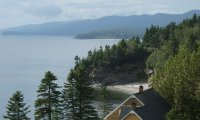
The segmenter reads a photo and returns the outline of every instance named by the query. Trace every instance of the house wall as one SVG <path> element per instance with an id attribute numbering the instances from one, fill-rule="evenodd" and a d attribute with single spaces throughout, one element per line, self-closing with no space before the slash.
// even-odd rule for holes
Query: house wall
<path id="1" fill-rule="evenodd" d="M 137 115 L 133 114 L 128 114 L 130 115 L 126 116 L 124 120 L 141 120 Z M 113 120 L 114 120 L 114 119 L 113 118 Z"/>

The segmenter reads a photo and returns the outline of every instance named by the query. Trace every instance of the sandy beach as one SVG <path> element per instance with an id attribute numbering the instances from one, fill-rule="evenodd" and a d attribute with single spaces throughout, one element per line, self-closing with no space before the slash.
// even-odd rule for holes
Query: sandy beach
<path id="1" fill-rule="evenodd" d="M 139 92 L 139 87 L 141 84 L 144 88 L 144 90 L 148 89 L 149 88 L 149 84 L 147 83 L 130 83 L 132 84 L 118 85 L 112 85 L 111 87 L 111 85 L 107 87 L 109 90 L 117 91 L 122 92 L 129 94 L 133 94 Z"/>

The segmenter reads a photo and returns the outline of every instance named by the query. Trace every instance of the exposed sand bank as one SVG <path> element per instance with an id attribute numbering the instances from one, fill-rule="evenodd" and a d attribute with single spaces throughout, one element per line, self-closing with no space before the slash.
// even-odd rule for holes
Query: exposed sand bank
<path id="1" fill-rule="evenodd" d="M 144 90 L 148 89 L 149 88 L 149 84 L 147 83 L 130 83 L 132 84 L 118 85 L 111 85 L 107 87 L 109 91 L 110 90 L 122 92 L 129 94 L 131 94 L 139 92 L 139 87 L 141 84 L 144 88 Z"/>

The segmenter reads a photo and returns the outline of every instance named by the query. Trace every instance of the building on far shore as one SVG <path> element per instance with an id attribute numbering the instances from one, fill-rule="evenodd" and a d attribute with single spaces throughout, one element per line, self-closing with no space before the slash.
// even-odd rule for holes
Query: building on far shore
<path id="1" fill-rule="evenodd" d="M 152 88 L 146 89 L 148 90 L 143 91 L 143 86 L 139 86 L 139 92 L 132 95 L 128 98 L 120 105 L 104 118 L 104 120 L 165 120 L 167 112 L 169 112 L 170 108 L 170 106 L 164 98 L 156 91 Z"/>

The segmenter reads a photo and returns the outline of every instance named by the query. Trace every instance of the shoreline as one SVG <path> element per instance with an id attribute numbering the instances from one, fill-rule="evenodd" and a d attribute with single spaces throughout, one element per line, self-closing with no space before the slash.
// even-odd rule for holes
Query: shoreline
<path id="1" fill-rule="evenodd" d="M 144 88 L 144 90 L 150 89 L 149 88 L 149 84 L 147 83 L 141 83 L 137 82 L 139 83 L 133 83 L 121 85 L 111 85 L 107 86 L 108 91 L 109 90 L 121 92 L 128 94 L 131 94 L 129 95 L 139 92 L 139 87 L 141 84 Z"/>

